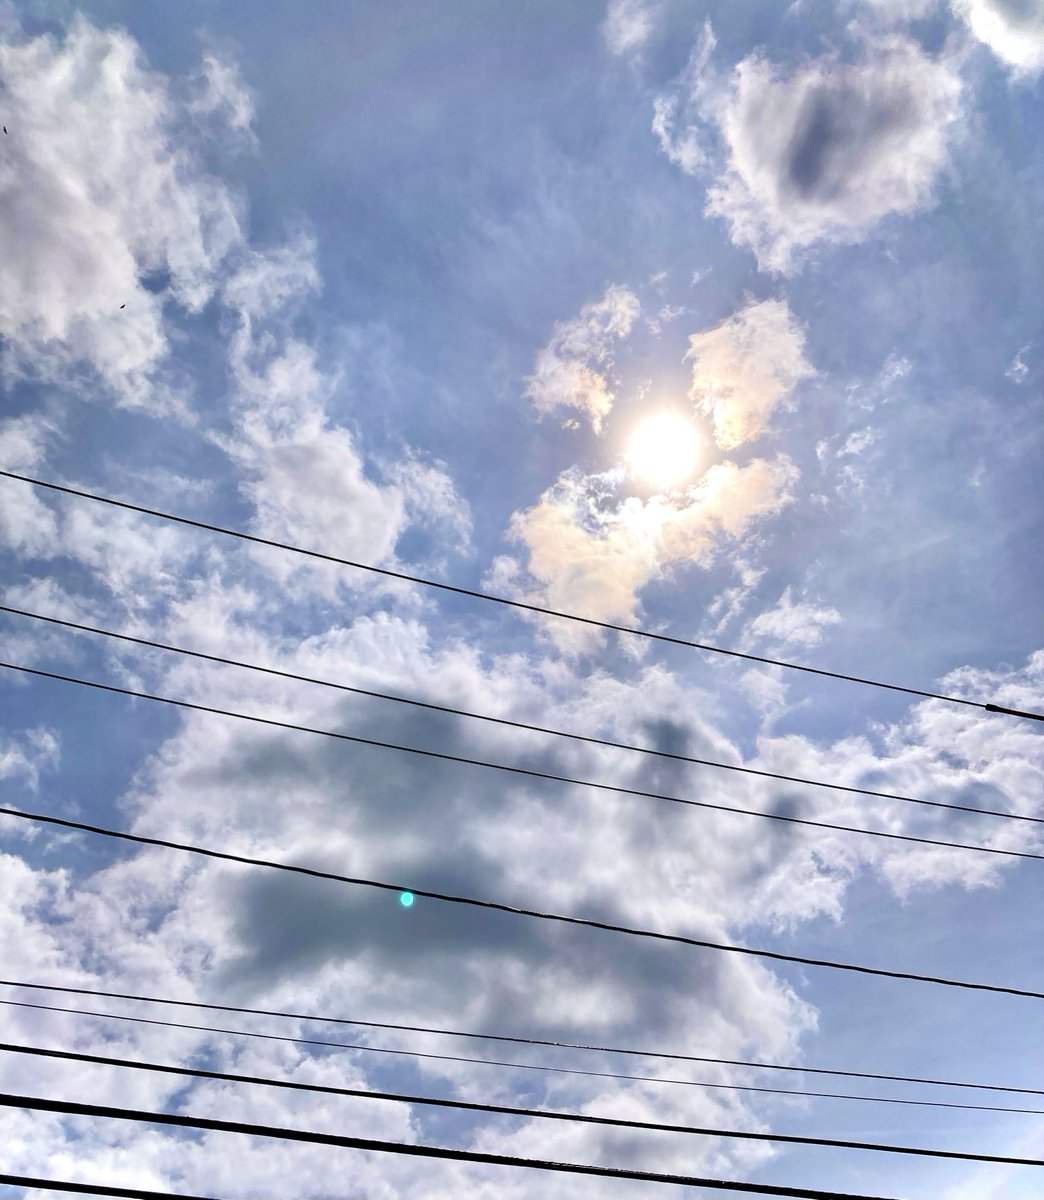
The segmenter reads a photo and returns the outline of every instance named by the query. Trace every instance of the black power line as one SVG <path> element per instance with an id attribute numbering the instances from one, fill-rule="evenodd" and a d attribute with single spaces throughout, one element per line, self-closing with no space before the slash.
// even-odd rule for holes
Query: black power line
<path id="1" fill-rule="evenodd" d="M 818 787 L 839 792 L 1044 825 L 1044 818 L 998 810 L 932 800 L 855 786 L 791 775 L 752 767 L 696 757 L 538 725 L 360 687 L 147 639 L 0 604 L 0 611 L 70 629 L 222 665 L 230 666 L 276 677 L 441 713 L 612 749 L 790 783 Z"/>
<path id="2" fill-rule="evenodd" d="M 923 1107 L 1032 1115 L 1044 1115 L 1044 1110 L 1000 1106 L 882 1097 L 700 1081 L 676 1078 L 570 1068 L 505 1060 L 493 1060 L 471 1056 L 441 1054 L 376 1046 L 363 1043 L 350 1043 L 211 1026 L 75 1008 L 68 1008 L 30 1002 L 0 999 L 1 1006 L 70 1014 L 138 1024 L 247 1038 L 335 1050 L 345 1050 L 437 1061 L 464 1063 L 540 1072 L 718 1090 Z"/>
<path id="3" fill-rule="evenodd" d="M 916 1108 L 941 1109 L 962 1109 L 974 1112 L 1019 1112 L 1028 1116 L 1044 1116 L 1044 1109 L 1017 1109 L 995 1104 L 961 1104 L 952 1100 L 910 1100 L 887 1096 L 861 1096 L 845 1092 L 812 1092 L 790 1087 L 759 1087 L 753 1084 L 711 1084 L 705 1080 L 674 1079 L 666 1075 L 637 1075 L 609 1070 L 585 1070 L 579 1067 L 550 1067 L 543 1063 L 521 1062 L 463 1055 L 439 1054 L 417 1050 L 400 1050 L 358 1042 L 333 1042 L 318 1038 L 291 1037 L 283 1033 L 262 1033 L 252 1030 L 235 1030 L 219 1025 L 194 1025 L 187 1021 L 165 1021 L 147 1016 L 131 1016 L 124 1013 L 101 1013 L 89 1008 L 60 1008 L 54 1004 L 36 1004 L 22 1000 L 0 1000 L 0 1005 L 9 1008 L 27 1008 L 49 1013 L 68 1013 L 80 1016 L 96 1016 L 108 1021 L 122 1021 L 132 1025 L 153 1025 L 171 1030 L 192 1030 L 199 1033 L 221 1033 L 240 1038 L 256 1038 L 262 1042 L 279 1042 L 291 1045 L 317 1046 L 326 1050 L 349 1050 L 442 1062 L 468 1062 L 483 1067 L 508 1067 L 514 1070 L 534 1070 L 556 1075 L 582 1075 L 594 1079 L 615 1079 L 644 1084 L 707 1088 L 711 1091 L 732 1092 L 754 1092 L 775 1096 L 798 1096 L 820 1100 L 856 1100 L 868 1104 L 902 1104 Z"/>
<path id="4" fill-rule="evenodd" d="M 654 632 L 638 627 L 624 626 L 456 585 L 449 584 L 396 570 L 363 563 L 155 509 L 0 469 L 0 476 L 57 492 L 234 538 L 255 544 L 286 551 L 335 564 L 521 610 L 659 642 L 690 648 L 858 684 L 1044 722 L 1044 715 L 905 686 L 734 650 Z"/>
<path id="5" fill-rule="evenodd" d="M 30 1190 L 56 1191 L 97 1196 L 127 1198 L 127 1200 L 215 1200 L 215 1198 L 114 1185 L 106 1185 L 0 1173 L 0 1184 Z"/>
<path id="6" fill-rule="evenodd" d="M 1031 1159 L 981 1153 L 776 1133 L 766 1133 L 626 1119 L 516 1106 L 482 1103 L 329 1085 L 322 1085 L 129 1059 L 109 1056 L 0 1042 L 0 1051 L 55 1060 L 78 1062 L 192 1078 L 278 1088 L 304 1092 L 454 1109 L 463 1111 L 676 1134 L 876 1152 L 944 1159 L 1024 1166 L 1044 1166 L 1044 1159 Z"/>
<path id="7" fill-rule="evenodd" d="M 574 1163 L 567 1163 L 426 1145 L 410 1144 L 207 1118 L 6 1094 L 0 1094 L 0 1106 L 99 1118 L 241 1134 L 251 1136 L 384 1153 L 593 1176 L 800 1198 L 804 1200 L 883 1200 L 879 1197 L 860 1196 L 823 1190 L 749 1183 Z"/>
<path id="8" fill-rule="evenodd" d="M 1031 1095 L 1044 1096 L 1044 1090 L 896 1075 L 744 1060 L 735 1060 L 716 1057 L 552 1040 L 530 1037 L 343 1018 L 290 1011 L 264 1009 L 192 1000 L 184 1000 L 71 986 L 0 979 L 0 986 L 137 1002 L 305 1022 L 408 1032 L 620 1055 L 806 1074 L 814 1074 L 944 1087 L 955 1087 Z M 58 1009 L 54 1011 L 77 1011 Z"/>
<path id="9" fill-rule="evenodd" d="M 111 1196 L 129 1200 L 216 1200 L 216 1198 L 180 1193 L 175 1193 L 112 1185 L 94 1184 L 0 1173 L 0 1184 L 35 1190 L 57 1191 L 107 1197 Z M 801 1189 L 771 1189 L 766 1185 L 729 1184 L 723 1181 L 702 1181 L 702 1186 L 745 1191 L 787 1197 L 804 1198 L 811 1200 L 890 1200 L 886 1197 L 858 1196 L 848 1193 Z M 553 1166 L 547 1169 L 557 1169 Z"/>
<path id="10" fill-rule="evenodd" d="M 940 986 L 1044 1000 L 1044 992 L 1001 985 L 959 980 L 759 949 L 732 943 L 719 943 L 687 936 L 631 927 L 589 918 L 550 913 L 493 901 L 444 893 L 409 885 L 367 879 L 225 851 L 117 830 L 47 814 L 37 814 L 0 806 L 0 814 L 36 823 L 43 823 L 134 843 L 172 849 L 209 858 L 398 893 L 408 892 L 415 896 L 562 924 L 595 929 L 627 936 L 784 962 L 844 971 L 863 975 L 926 983 Z"/>
<path id="11" fill-rule="evenodd" d="M 489 769 L 509 774 L 578 786 L 593 790 L 657 800 L 702 809 L 725 812 L 795 825 L 817 828 L 891 840 L 1008 857 L 1044 861 L 1044 854 L 963 843 L 858 827 L 684 798 L 510 765 L 339 732 L 158 695 L 12 663 L 0 662 L 0 668 L 48 679 L 188 710 L 223 716 L 269 727 L 325 737 L 345 742 L 404 753 L 426 758 Z"/>

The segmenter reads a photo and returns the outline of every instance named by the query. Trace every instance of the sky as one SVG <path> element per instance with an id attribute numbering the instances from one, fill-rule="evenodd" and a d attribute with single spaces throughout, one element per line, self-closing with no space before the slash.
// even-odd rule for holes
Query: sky
<path id="1" fill-rule="evenodd" d="M 1044 4 L 1039 0 L 512 0 L 139 4 L 32 0 L 0 10 L 0 468 L 384 568 L 626 626 L 980 702 L 1044 710 L 1042 507 L 1044 403 Z M 1041 862 L 793 825 L 499 773 L 138 700 L 3 670 L 0 804 L 320 869 L 783 953 L 1044 991 Z M 191 857 L 0 817 L 0 962 L 4 978 L 325 1015 L 778 1063 L 1039 1088 L 1044 1040 L 1039 1001 L 784 964 L 553 924 Z M 0 585 L 6 606 L 350 685 L 680 755 L 1018 815 L 1044 817 L 1044 743 L 1034 722 L 552 619 L 0 480 Z M 684 1124 L 1044 1157 L 1044 1117 L 707 1089 L 697 1082 L 1007 1104 L 1006 1093 L 951 1091 L 375 1030 L 341 1031 L 363 1046 L 645 1075 L 630 1081 L 245 1039 L 3 1005 L 3 1040 L 296 1080 Z M 1039 825 L 758 778 L 389 703 L 2 615 L 3 661 L 321 729 L 772 814 L 1042 854 Z M 1040 1170 L 555 1123 L 174 1078 L 2 1054 L 0 1091 L 632 1168 L 930 1200 L 1026 1200 L 1040 1195 Z M 230 1197 L 413 1198 L 653 1197 L 673 1189 L 0 1110 L 3 1172 Z M 239 1016 L 235 1028 L 328 1038 L 329 1026 Z M 96 999 L 83 1007 L 170 1019 L 171 1009 Z M 2 986 L 0 1000 L 65 1001 Z"/>

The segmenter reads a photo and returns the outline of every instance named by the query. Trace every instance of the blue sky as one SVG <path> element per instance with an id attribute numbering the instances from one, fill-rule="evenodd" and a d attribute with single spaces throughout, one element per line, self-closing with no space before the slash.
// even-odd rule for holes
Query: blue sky
<path id="1" fill-rule="evenodd" d="M 1044 707 L 1041 539 L 1044 10 L 1038 0 L 452 2 L 304 3 L 272 13 L 243 4 L 1 6 L 0 466 L 307 547 L 675 636 L 1036 711 Z M 1039 864 L 775 825 L 415 760 L 6 674 L 0 752 L 2 803 L 343 871 L 724 941 L 1041 989 Z M 269 1007 L 774 1061 L 1034 1086 L 1042 1026 L 1034 1002 L 765 965 L 416 903 L 98 843 L 0 826 L 0 956 L 10 977 Z M 0 481 L 3 604 L 366 687 L 737 764 L 1029 815 L 1041 814 L 1044 753 L 1031 723 L 570 626 L 232 542 Z M 636 787 L 942 839 L 1041 851 L 1033 826 L 789 786 L 520 733 L 184 660 L 3 617 L 7 660 L 262 715 Z M 771 1097 L 336 1054 L 7 1009 L 10 1038 L 337 1084 L 398 1088 L 678 1122 L 1042 1155 L 1041 1118 Z M 1040 1193 L 1034 1172 L 574 1129 L 164 1083 L 99 1067 L 31 1066 L 3 1061 L 4 1090 L 126 1103 L 540 1156 L 925 1199 L 1016 1200 Z M 560 1195 L 540 1176 L 160 1133 L 6 1111 L 0 1118 L 8 1170 L 227 1196 L 264 1193 L 291 1173 L 301 1195 L 361 1196 Z M 688 1078 L 772 1084 L 776 1077 L 703 1066 Z M 373 1044 L 446 1052 L 446 1039 L 373 1035 Z M 583 1195 L 621 1195 L 621 1185 L 589 1181 Z"/>

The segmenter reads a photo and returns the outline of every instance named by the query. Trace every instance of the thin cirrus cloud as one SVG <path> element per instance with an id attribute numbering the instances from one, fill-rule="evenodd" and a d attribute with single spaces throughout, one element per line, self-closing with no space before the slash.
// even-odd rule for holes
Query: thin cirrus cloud
<path id="1" fill-rule="evenodd" d="M 951 138 L 962 113 L 962 83 L 956 64 L 943 55 L 933 59 L 914 41 L 899 32 L 865 39 L 859 60 L 846 63 L 831 53 L 788 72 L 757 52 L 738 63 L 726 81 L 717 76 L 713 67 L 714 36 L 708 25 L 678 86 L 655 101 L 653 129 L 665 154 L 691 175 L 715 171 L 707 192 L 706 214 L 724 218 L 733 242 L 752 249 L 762 269 L 784 273 L 797 268 L 815 244 L 860 242 L 883 217 L 915 213 L 933 204 L 938 177 L 949 160 Z"/>

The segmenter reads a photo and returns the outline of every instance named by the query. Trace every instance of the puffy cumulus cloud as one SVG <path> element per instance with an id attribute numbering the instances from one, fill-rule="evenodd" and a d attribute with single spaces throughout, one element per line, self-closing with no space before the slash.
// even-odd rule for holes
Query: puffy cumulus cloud
<path id="1" fill-rule="evenodd" d="M 303 235 L 280 247 L 250 253 L 224 286 L 223 299 L 236 324 L 228 347 L 234 393 L 232 402 L 233 432 L 216 438 L 245 475 L 239 489 L 255 507 L 255 528 L 266 537 L 373 563 L 390 560 L 401 535 L 411 526 L 436 532 L 443 544 L 461 552 L 470 548 L 470 512 L 442 465 L 424 461 L 408 450 L 401 459 L 384 464 L 385 483 L 371 478 L 351 430 L 330 419 L 328 409 L 340 383 L 337 367 L 325 368 L 318 348 L 292 335 L 293 314 L 320 286 L 314 241 Z M 343 571 L 262 551 L 258 559 L 281 580 L 307 576 L 326 592 L 351 578 Z"/>
<path id="2" fill-rule="evenodd" d="M 405 519 L 402 497 L 397 489 L 383 487 L 369 478 L 350 431 L 329 421 L 324 407 L 335 383 L 320 367 L 315 348 L 291 338 L 257 362 L 240 361 L 236 432 L 222 442 L 245 476 L 240 489 L 255 508 L 254 528 L 263 536 L 366 561 L 385 561 L 392 553 Z M 302 562 L 275 553 L 262 555 L 261 560 L 282 579 L 305 568 Z"/>
<path id="3" fill-rule="evenodd" d="M 78 18 L 61 39 L 48 36 L 0 43 L 0 78 L 3 82 L 7 128 L 0 179 L 0 236 L 6 249 L 0 269 L 0 333 L 4 340 L 4 367 L 8 374 L 68 380 L 85 369 L 101 379 L 124 404 L 176 403 L 154 377 L 169 351 L 163 308 L 168 301 L 198 312 L 213 294 L 222 261 L 242 237 L 235 199 L 225 185 L 207 174 L 177 136 L 187 109 L 173 98 L 163 78 L 147 68 L 133 39 L 118 30 L 101 30 Z M 144 286 L 149 279 L 162 282 L 161 290 Z"/>
<path id="4" fill-rule="evenodd" d="M 661 0 L 609 0 L 605 18 L 602 25 L 602 32 L 607 45 L 614 55 L 634 54 L 639 51 L 652 36 L 661 5 Z"/>
<path id="5" fill-rule="evenodd" d="M 611 410 L 614 398 L 606 373 L 611 369 L 613 344 L 627 336 L 640 313 L 640 304 L 635 294 L 623 286 L 610 286 L 601 300 L 586 304 L 574 319 L 556 324 L 551 340 L 538 354 L 533 373 L 527 381 L 527 393 L 539 413 L 548 414 L 561 407 L 574 408 L 586 414 L 596 432 L 600 431 L 604 419 Z"/>
<path id="6" fill-rule="evenodd" d="M 1017 73 L 1029 75 L 1039 74 L 1044 68 L 1044 0 L 950 0 L 954 11 L 964 20 L 975 37 L 987 46 L 1003 62 Z"/>
<path id="7" fill-rule="evenodd" d="M 293 880 L 148 849 L 70 881 L 0 854 L 0 883 L 19 900 L 0 913 L 0 945 L 11 976 L 304 1011 L 634 1046 L 793 1062 L 815 1026 L 815 1012 L 765 965 L 733 956 L 679 950 L 420 900 L 408 914 L 389 897 L 318 880 Z M 843 914 L 847 887 L 860 871 L 875 871 L 896 888 L 995 883 L 1007 863 L 926 850 L 823 831 L 793 834 L 767 826 L 751 837 L 751 818 L 666 808 L 627 798 L 515 781 L 493 787 L 472 769 L 343 747 L 193 715 L 143 765 L 122 810 L 136 830 L 429 887 L 706 937 L 766 944 L 766 926 L 781 929 Z M 455 643 L 435 644 L 425 626 L 384 615 L 324 629 L 304 643 L 269 644 L 273 664 L 521 719 L 632 740 L 663 750 L 914 794 L 988 796 L 993 807 L 1039 813 L 1044 769 L 1039 740 L 1026 726 L 927 702 L 870 738 L 825 742 L 763 734 L 747 756 L 715 726 L 711 697 L 654 665 L 624 681 L 597 671 L 583 678 L 521 655 L 492 657 Z M 218 1069 L 340 1086 L 439 1091 L 448 1096 L 543 1105 L 705 1125 L 755 1128 L 775 1111 L 765 1098 L 606 1080 L 417 1059 L 399 1076 L 387 1059 L 358 1050 L 334 1053 L 142 1026 L 72 1024 L 55 1013 L 12 1012 L 12 1038 L 92 1049 L 103 1029 L 112 1054 L 173 1061 L 205 1056 Z M 258 682 L 186 662 L 176 667 L 183 694 L 236 708 L 248 690 L 267 711 L 410 744 L 457 748 L 542 769 L 774 811 L 798 802 L 776 785 L 425 713 L 384 707 L 271 679 L 258 699 Z M 261 1186 L 274 1169 L 292 1170 L 301 1196 L 328 1192 L 328 1163 L 292 1148 L 273 1160 L 272 1147 L 166 1134 L 46 1123 L 3 1112 L 0 1128 L 12 1170 L 52 1176 L 62 1167 L 138 1186 L 214 1192 Z M 739 1175 L 762 1158 L 728 1142 L 622 1141 L 617 1131 L 572 1129 L 525 1121 L 455 1127 L 454 1143 L 493 1151 Z M 95 1095 L 102 1102 L 220 1114 L 230 1101 L 222 1084 L 5 1062 L 9 1090 Z M 253 1120 L 335 1130 L 348 1119 L 363 1136 L 442 1141 L 425 1130 L 425 1110 L 274 1093 L 254 1099 Z M 375 1192 L 406 1187 L 423 1200 L 448 1200 L 476 1177 L 374 1157 L 359 1179 Z M 1016 672 L 961 672 L 951 686 L 1017 705 L 1041 702 L 1044 653 Z M 881 801 L 882 828 L 954 837 L 953 816 Z M 382 1030 L 357 1040 L 394 1049 L 475 1054 L 473 1044 Z M 739 1081 L 728 1066 L 647 1062 L 641 1074 L 722 1083 Z M 546 1194 L 545 1181 L 491 1174 L 488 1184 L 525 1200 Z M 226 626 L 227 652 L 238 655 L 260 636 L 249 612 Z M 831 816 L 858 825 L 862 803 L 832 798 Z M 1026 833 L 1004 829 L 997 844 L 1026 848 Z M 309 1037 L 307 1022 L 281 1022 L 282 1032 Z M 802 811 L 821 813 L 821 800 L 808 797 Z"/>
<path id="8" fill-rule="evenodd" d="M 673 955 L 654 945 L 607 944 L 603 936 L 421 901 L 407 914 L 389 897 L 146 851 L 85 878 L 75 895 L 59 896 L 35 921 L 52 946 L 38 961 L 20 946 L 8 969 L 97 986 L 102 978 L 158 994 L 222 996 L 332 1014 L 380 1014 L 497 1032 L 523 1024 L 537 1036 L 602 1037 L 628 1044 L 707 1046 L 714 1053 L 792 1057 L 814 1016 L 789 987 L 762 967 L 731 956 Z M 321 742 L 269 736 L 233 723 L 189 720 L 140 773 L 123 810 L 134 827 L 427 886 L 524 902 L 538 895 L 544 907 L 723 935 L 745 913 L 748 891 L 727 881 L 781 867 L 789 852 L 785 842 L 764 844 L 752 869 L 744 829 L 716 817 L 703 826 L 623 800 L 523 785 L 490 786 L 489 776 L 385 754 L 347 754 Z M 636 721 L 654 745 L 733 756 L 736 750 L 699 716 L 665 723 L 663 711 L 700 713 L 706 700 L 654 667 L 630 684 L 597 674 L 581 682 L 516 656 L 491 660 L 462 645 L 432 646 L 425 628 L 384 616 L 328 629 L 299 647 L 273 646 L 274 660 L 394 691 L 452 701 L 513 718 L 539 713 L 552 723 L 624 733 Z M 412 744 L 471 747 L 477 753 L 596 777 L 613 769 L 635 783 L 649 768 L 599 748 L 567 744 L 402 709 L 372 707 L 277 683 L 258 701 L 257 684 L 181 663 L 179 690 L 234 706 L 250 690 L 255 706 Z M 554 1103 L 581 1110 L 617 1100 L 628 1111 L 729 1125 L 757 1119 L 741 1094 L 659 1090 L 643 1081 L 608 1090 L 605 1081 L 421 1061 L 411 1067 L 423 1084 L 466 1098 L 518 1098 L 519 1089 L 553 1087 Z M 231 1046 L 225 1038 L 116 1026 L 114 1052 L 171 1060 L 193 1053 L 213 1054 L 218 1067 L 351 1086 L 388 1086 L 388 1064 L 363 1053 L 312 1056 L 280 1046 Z M 146 1144 L 131 1130 L 106 1143 L 79 1129 L 74 1145 L 83 1172 L 121 1161 L 160 1182 L 175 1176 L 182 1186 L 229 1182 L 217 1143 L 196 1147 L 158 1133 Z M 542 1124 L 502 1133 L 491 1127 L 453 1133 L 465 1145 L 523 1147 L 542 1131 L 566 1158 L 673 1163 L 693 1169 L 692 1146 L 650 1145 L 639 1151 L 607 1131 L 559 1133 Z M 120 1077 L 97 1072 L 81 1086 L 113 1102 L 217 1112 L 224 1096 L 212 1085 L 134 1081 L 134 1095 L 119 1095 Z M 276 1123 L 335 1129 L 345 1114 L 314 1097 L 272 1097 L 254 1116 Z M 54 1168 L 73 1143 L 58 1125 L 47 1140 L 5 1123 L 6 1143 L 20 1169 Z M 413 1141 L 424 1114 L 373 1106 L 361 1125 L 373 1136 Z M 272 1157 L 247 1143 L 236 1147 L 239 1184 L 262 1183 Z M 453 1053 L 454 1042 L 381 1032 L 375 1044 Z M 703 1147 L 697 1162 L 735 1169 L 752 1161 L 740 1147 Z M 435 1172 L 413 1180 L 413 1194 L 435 1198 L 453 1195 L 453 1180 Z M 661 868 L 632 882 L 622 865 L 636 849 Z M 249 619 L 226 630 L 229 653 L 257 635 Z M 322 1194 L 319 1167 L 301 1161 L 300 1192 Z M 37 1040 L 50 1017 L 21 1013 L 17 1032 Z M 729 1082 L 729 1068 L 691 1065 L 692 1077 Z M 653 773 L 665 787 L 685 787 L 684 775 L 668 765 Z M 372 1184 L 397 1185 L 396 1165 L 375 1165 Z M 688 1078 L 689 1066 L 674 1063 L 642 1072 Z M 45 1095 L 62 1078 L 57 1071 L 35 1081 Z"/>
<path id="9" fill-rule="evenodd" d="M 492 578 L 498 585 L 552 607 L 618 623 L 635 622 L 639 609 L 638 593 L 643 586 L 672 567 L 687 563 L 708 565 L 723 541 L 742 539 L 759 519 L 772 515 L 789 502 L 798 471 L 784 454 L 771 460 L 757 459 L 743 467 L 727 461 L 713 466 L 693 486 L 670 495 L 657 495 L 645 500 L 635 496 L 621 498 L 622 471 L 595 476 L 568 472 L 530 509 L 514 514 L 510 535 L 526 547 L 526 580 L 512 560 L 502 560 Z M 566 626 L 551 629 L 552 636 L 565 648 L 582 649 L 598 638 L 597 632 Z"/>
<path id="10" fill-rule="evenodd" d="M 955 60 L 929 57 L 916 41 L 898 32 L 865 38 L 860 61 L 846 62 L 831 54 L 804 64 L 788 75 L 759 53 L 740 61 L 727 82 L 715 77 L 709 58 L 714 43 L 706 30 L 693 54 L 700 71 L 687 70 L 676 87 L 659 98 L 654 130 L 665 153 L 691 174 L 710 169 L 712 147 L 719 146 L 725 167 L 708 189 L 706 212 L 727 220 L 733 242 L 752 248 L 763 270 L 786 271 L 800 260 L 801 253 L 818 242 L 849 243 L 861 240 L 872 226 L 889 214 L 909 214 L 931 205 L 937 177 L 949 160 L 949 139 L 962 112 L 960 74 Z"/>
<path id="11" fill-rule="evenodd" d="M 764 433 L 774 410 L 801 381 L 817 373 L 804 356 L 805 336 L 785 301 L 773 300 L 751 303 L 718 326 L 690 337 L 688 356 L 694 360 L 690 394 L 699 409 L 713 419 L 716 442 L 729 450 Z"/>
<path id="12" fill-rule="evenodd" d="M 818 645 L 822 640 L 824 629 L 841 621 L 841 615 L 836 609 L 819 606 L 807 601 L 793 602 L 791 587 L 784 590 L 775 606 L 760 613 L 748 624 L 746 633 L 749 639 L 766 639 L 783 646 L 797 646 L 807 648 Z"/>

